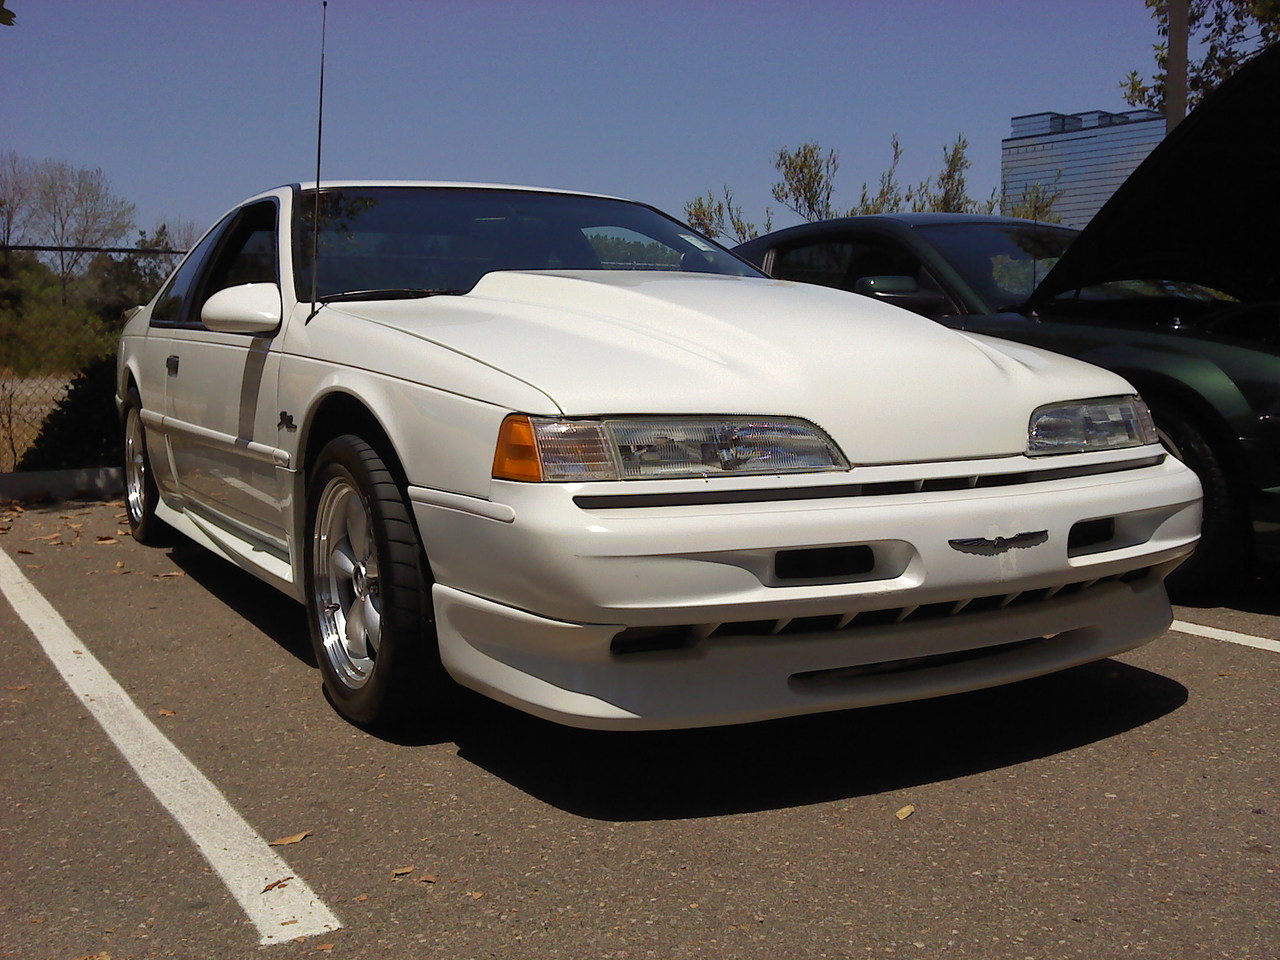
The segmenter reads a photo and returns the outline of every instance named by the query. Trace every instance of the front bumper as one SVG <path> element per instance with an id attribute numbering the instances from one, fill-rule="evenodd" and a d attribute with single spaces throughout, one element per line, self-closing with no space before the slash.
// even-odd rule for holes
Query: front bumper
<path id="1" fill-rule="evenodd" d="M 575 726 L 661 728 L 732 723 L 951 693 L 1029 677 L 1108 656 L 1159 636 L 1171 618 L 1161 579 L 1194 548 L 1199 529 L 1199 484 L 1188 470 L 1170 458 L 1121 472 L 991 487 L 921 492 L 921 471 L 1008 470 L 1008 463 L 862 468 L 871 495 L 825 497 L 831 476 L 764 479 L 747 489 L 747 501 L 626 507 L 627 498 L 721 489 L 710 484 L 494 484 L 493 500 L 474 503 L 415 487 L 409 490 L 437 583 L 433 591 L 442 659 L 458 681 L 528 711 Z M 857 550 L 868 562 L 838 569 L 801 564 L 799 576 L 782 568 L 780 550 L 825 557 L 831 550 Z M 636 634 L 657 636 L 667 650 L 625 646 Z M 797 491 L 796 499 L 774 499 L 779 489 Z"/>

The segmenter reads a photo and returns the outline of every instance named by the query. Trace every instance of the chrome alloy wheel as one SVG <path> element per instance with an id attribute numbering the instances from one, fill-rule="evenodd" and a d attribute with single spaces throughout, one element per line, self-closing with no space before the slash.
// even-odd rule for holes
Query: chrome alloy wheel
<path id="1" fill-rule="evenodd" d="M 125 490 L 128 511 L 130 517 L 137 521 L 145 516 L 147 507 L 146 500 L 147 467 L 145 451 L 145 437 L 139 409 L 135 406 L 129 406 L 126 419 L 124 443 Z"/>
<path id="2" fill-rule="evenodd" d="M 349 480 L 335 476 L 324 488 L 316 511 L 312 547 L 312 599 L 324 653 L 335 675 L 351 690 L 362 688 L 372 676 L 381 639 L 381 603 L 377 552 L 368 510 L 358 491 Z"/>

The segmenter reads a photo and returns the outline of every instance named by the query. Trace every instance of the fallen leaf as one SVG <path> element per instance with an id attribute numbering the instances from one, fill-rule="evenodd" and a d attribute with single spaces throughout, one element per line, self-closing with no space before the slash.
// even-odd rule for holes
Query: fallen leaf
<path id="1" fill-rule="evenodd" d="M 16 552 L 21 555 L 33 555 L 31 551 L 24 548 L 21 548 Z"/>
<path id="2" fill-rule="evenodd" d="M 168 572 L 156 574 L 153 574 L 153 578 L 160 579 L 182 577 L 186 576 L 185 571 L 176 571 L 174 572 Z"/>
<path id="3" fill-rule="evenodd" d="M 311 831 L 303 831 L 298 833 L 279 838 L 268 843 L 268 846 L 279 846 L 295 844 L 300 842 L 306 837 L 311 835 Z"/>
<path id="4" fill-rule="evenodd" d="M 20 685 L 6 687 L 6 690 L 16 692 L 29 690 L 31 686 L 28 682 Z"/>
<path id="5" fill-rule="evenodd" d="M 115 544 L 119 542 L 115 537 L 99 535 L 95 539 L 98 544 Z"/>
<path id="6" fill-rule="evenodd" d="M 161 709 L 157 711 L 158 716 L 169 717 L 176 716 L 176 712 L 172 710 L 168 709 Z"/>
<path id="7" fill-rule="evenodd" d="M 438 882 L 438 876 L 431 874 L 425 874 L 418 878 L 419 882 L 430 884 L 434 884 Z"/>
<path id="8" fill-rule="evenodd" d="M 484 893 L 479 891 L 468 891 L 466 895 L 475 900 L 478 900 L 484 897 Z"/>
<path id="9" fill-rule="evenodd" d="M 289 920 L 283 921 L 279 924 L 282 926 L 287 925 L 293 925 L 299 922 L 297 919 L 293 919 Z"/>
<path id="10" fill-rule="evenodd" d="M 369 898 L 367 894 L 361 894 L 354 898 L 354 902 L 366 902 Z"/>
<path id="11" fill-rule="evenodd" d="M 59 539 L 61 538 L 61 532 L 40 536 L 29 538 L 27 538 L 27 542 L 38 541 L 51 541 Z"/>
<path id="12" fill-rule="evenodd" d="M 416 870 L 416 866 L 408 866 L 393 869 L 391 875 L 393 879 L 399 878 L 411 874 Z"/>
<path id="13" fill-rule="evenodd" d="M 262 891 L 263 894 L 277 888 L 282 888 L 287 885 L 287 881 L 293 879 L 293 877 L 289 876 L 273 882 L 267 885 Z"/>
<path id="14" fill-rule="evenodd" d="M 325 952 L 332 951 L 336 945 L 332 943 L 327 943 L 315 946 L 315 951 L 320 952 Z"/>
<path id="15" fill-rule="evenodd" d="M 897 819 L 904 820 L 913 815 L 916 810 L 915 804 L 909 804 L 896 811 L 895 815 Z"/>

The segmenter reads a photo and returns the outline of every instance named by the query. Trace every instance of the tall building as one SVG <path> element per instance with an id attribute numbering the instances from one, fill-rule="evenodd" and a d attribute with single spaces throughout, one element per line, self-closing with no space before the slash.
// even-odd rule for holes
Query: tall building
<path id="1" fill-rule="evenodd" d="M 1089 111 L 1069 115 L 1051 112 L 1012 117 L 1012 136 L 1002 141 L 1002 193 L 1005 211 L 1023 195 L 1025 190 L 1039 184 L 1047 189 L 1063 191 L 1053 210 L 1067 226 L 1083 227 L 1164 136 L 1166 122 L 1161 114 L 1144 108 L 1121 113 Z"/>

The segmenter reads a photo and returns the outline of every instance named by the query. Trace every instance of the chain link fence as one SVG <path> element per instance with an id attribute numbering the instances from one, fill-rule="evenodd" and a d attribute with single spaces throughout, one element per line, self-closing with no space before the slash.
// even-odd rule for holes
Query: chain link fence
<path id="1" fill-rule="evenodd" d="M 65 374 L 41 374 L 21 376 L 11 369 L 0 369 L 0 473 L 16 471 L 24 456 L 36 443 L 45 420 L 65 397 L 73 377 Z"/>
<path id="2" fill-rule="evenodd" d="M 118 449 L 112 372 L 123 307 L 149 298 L 161 279 L 177 263 L 183 251 L 164 249 L 60 247 L 0 245 L 0 267 L 4 267 L 0 292 L 0 473 L 33 470 L 114 466 Z M 98 264 L 96 280 L 69 297 L 64 286 L 61 297 L 31 289 L 31 283 L 9 259 L 11 253 L 27 257 L 61 251 L 111 258 Z M 147 283 L 138 286 L 139 270 L 129 273 L 132 285 L 113 275 L 112 266 L 133 258 L 147 258 Z"/>

